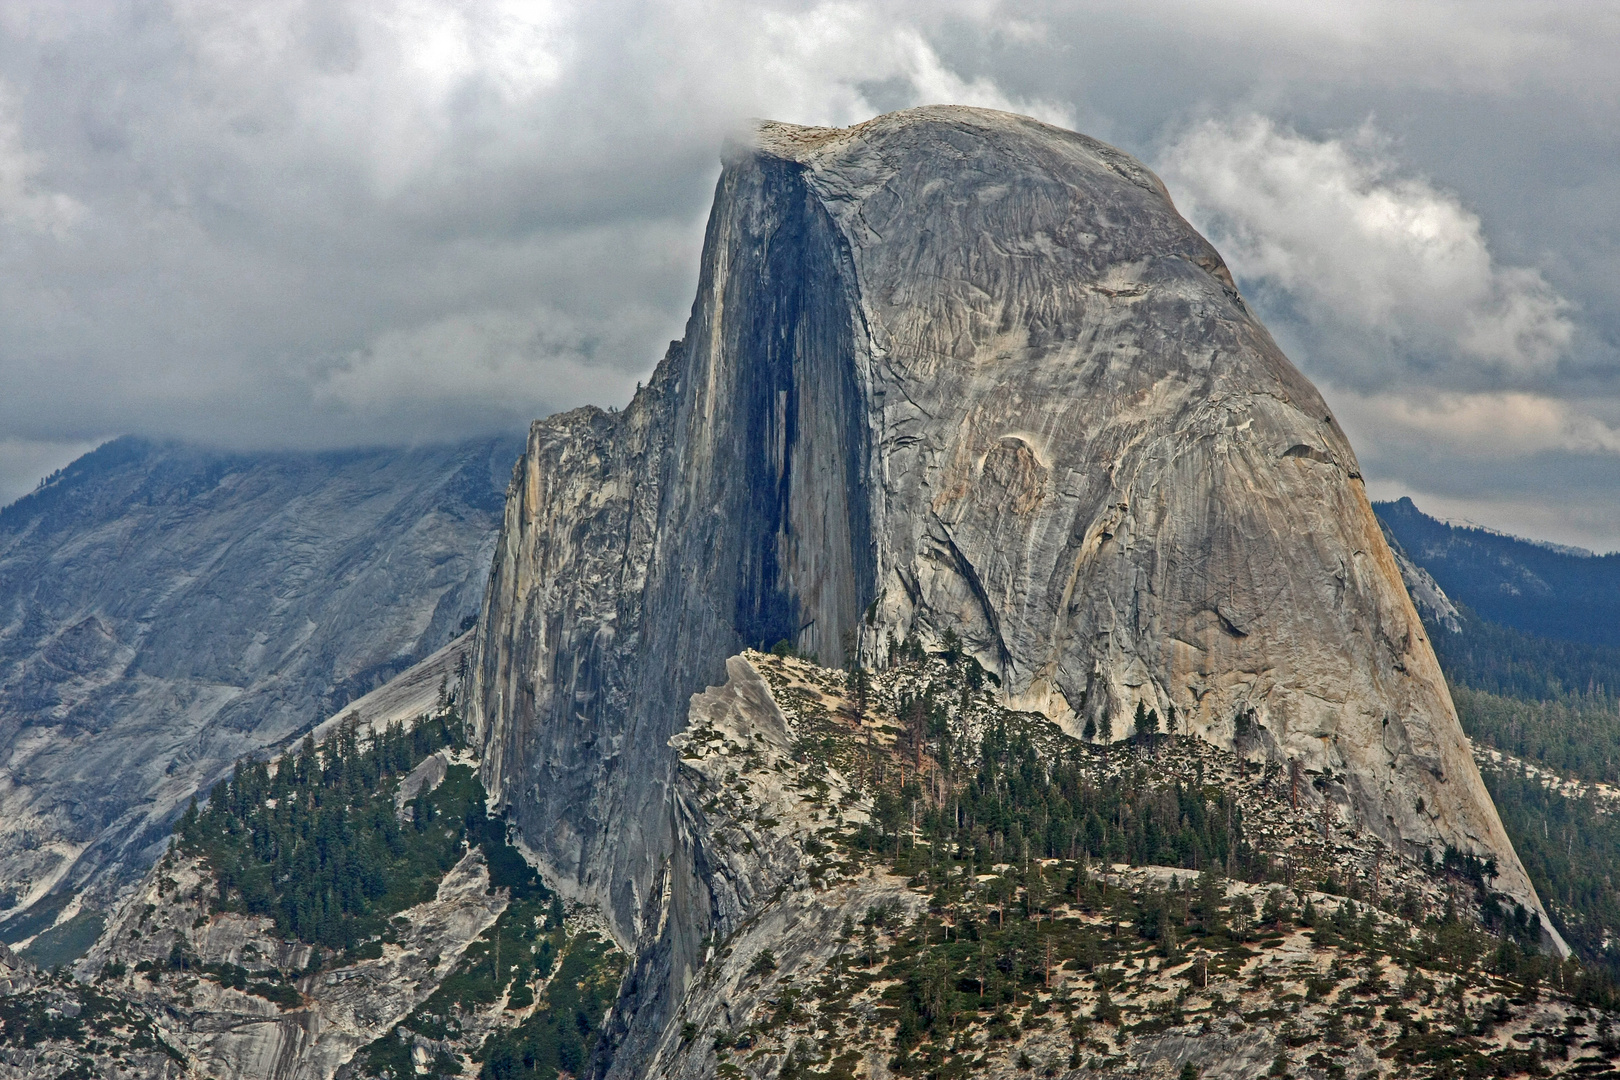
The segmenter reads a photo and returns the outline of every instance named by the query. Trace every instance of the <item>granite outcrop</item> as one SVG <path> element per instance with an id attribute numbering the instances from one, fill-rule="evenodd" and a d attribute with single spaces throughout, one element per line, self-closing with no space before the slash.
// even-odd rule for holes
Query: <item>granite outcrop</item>
<path id="1" fill-rule="evenodd" d="M 559 887 L 602 905 L 623 944 L 643 939 L 679 832 L 672 736 L 684 724 L 690 695 L 724 683 L 726 657 L 781 641 L 829 666 L 884 664 L 891 641 L 958 642 L 994 679 L 1005 706 L 1043 713 L 1077 736 L 1088 724 L 1126 738 L 1138 704 L 1219 748 L 1312 774 L 1362 827 L 1410 859 L 1449 848 L 1495 862 L 1497 890 L 1542 911 L 1480 778 L 1425 630 L 1367 500 L 1354 452 L 1318 391 L 1286 358 L 1243 300 L 1219 254 L 1178 214 L 1164 185 L 1136 160 L 1095 140 L 1023 117 L 976 109 L 929 106 L 837 130 L 766 123 L 728 148 L 705 241 L 698 293 L 687 329 L 625 411 L 579 410 L 535 423 L 512 482 L 476 641 L 468 708 L 483 750 L 485 781 Z M 627 993 L 673 1002 L 696 944 L 676 936 L 660 975 L 645 970 Z"/>
<path id="2" fill-rule="evenodd" d="M 205 791 L 243 755 L 268 753 L 456 638 L 480 604 L 502 505 L 502 487 L 520 441 L 489 439 L 448 447 L 305 453 L 234 454 L 130 438 L 108 443 L 51 478 L 34 493 L 0 511 L 0 921 L 0 937 L 15 942 L 106 903 L 165 850 L 170 822 L 194 792 Z"/>

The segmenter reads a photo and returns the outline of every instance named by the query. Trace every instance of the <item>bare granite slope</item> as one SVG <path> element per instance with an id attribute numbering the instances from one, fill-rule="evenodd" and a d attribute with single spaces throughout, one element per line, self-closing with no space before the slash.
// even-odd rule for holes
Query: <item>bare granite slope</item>
<path id="1" fill-rule="evenodd" d="M 0 918 L 7 941 L 30 936 L 66 914 L 69 894 L 86 888 L 97 905 L 162 853 L 170 820 L 191 794 L 212 784 L 238 757 L 276 746 L 445 645 L 479 603 L 501 505 L 500 483 L 518 447 L 505 439 L 422 449 L 240 455 L 123 438 L 77 461 L 32 495 L 0 511 Z"/>
<path id="2" fill-rule="evenodd" d="M 889 637 L 937 643 L 952 631 L 995 677 L 1008 706 L 1041 711 L 1074 732 L 1107 716 L 1119 739 L 1139 702 L 1216 745 L 1337 779 L 1359 825 L 1409 856 L 1450 847 L 1498 861 L 1498 888 L 1536 910 L 1540 907 L 1478 775 L 1432 650 L 1365 496 L 1354 453 L 1321 398 L 1245 306 L 1217 252 L 1179 216 L 1161 182 L 1132 158 L 1093 140 L 1025 118 L 977 109 L 930 106 L 843 130 L 767 124 L 728 151 L 706 237 L 699 288 L 687 332 L 623 413 L 580 410 L 536 423 L 514 478 L 476 644 L 469 709 L 484 744 L 486 781 L 561 886 L 605 905 L 623 942 L 643 936 L 661 868 L 677 844 L 669 744 L 693 693 L 724 682 L 725 657 L 783 639 L 835 666 L 853 646 L 867 664 L 882 662 Z M 662 974 L 645 973 L 623 1005 L 669 999 L 658 983 L 693 967 L 696 940 L 674 935 Z"/>

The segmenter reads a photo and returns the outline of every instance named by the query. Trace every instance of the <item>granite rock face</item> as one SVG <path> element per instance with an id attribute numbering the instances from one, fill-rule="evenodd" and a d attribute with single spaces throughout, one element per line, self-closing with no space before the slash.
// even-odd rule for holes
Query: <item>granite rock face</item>
<path id="1" fill-rule="evenodd" d="M 636 941 L 676 832 L 669 736 L 684 723 L 688 696 L 723 681 L 726 656 L 783 639 L 837 667 L 852 647 L 867 664 L 882 663 L 889 635 L 937 643 L 951 630 L 999 681 L 1007 705 L 1044 712 L 1073 731 L 1109 715 L 1115 738 L 1128 734 L 1138 701 L 1214 744 L 1337 778 L 1360 824 L 1411 855 L 1449 845 L 1498 860 L 1498 889 L 1540 908 L 1475 768 L 1431 646 L 1367 500 L 1354 453 L 1321 398 L 1246 307 L 1218 253 L 1179 216 L 1161 182 L 1133 159 L 1092 139 L 1001 112 L 936 106 L 885 116 L 846 130 L 763 124 L 751 142 L 729 147 L 707 233 L 699 289 L 687 331 L 624 413 L 581 410 L 536 423 L 514 477 L 476 644 L 470 708 L 485 744 L 486 780 L 561 885 L 605 904 L 623 941 Z"/>
<path id="2" fill-rule="evenodd" d="M 749 1017 L 767 1012 L 773 988 L 749 977 L 749 965 L 764 950 L 770 950 L 785 975 L 808 987 L 808 971 L 822 967 L 848 943 L 839 936 L 846 917 L 857 922 L 872 908 L 891 904 L 902 922 L 926 910 L 925 898 L 905 888 L 905 879 L 874 871 L 828 881 L 815 853 L 826 853 L 838 828 L 871 820 L 872 801 L 835 768 L 815 769 L 816 783 L 804 783 L 794 744 L 806 734 L 785 715 L 757 663 L 765 658 L 753 653 L 726 661 L 726 682 L 692 696 L 687 725 L 670 740 L 679 760 L 673 791 L 674 842 L 653 894 L 627 991 L 615 1011 L 613 1076 L 699 1077 L 715 1075 L 710 1048 L 682 1039 L 680 1019 L 706 1032 L 737 1030 Z M 802 676 L 798 687 L 830 703 L 813 681 L 817 675 L 837 676 L 794 660 L 777 667 Z M 885 1075 L 882 1059 L 874 1056 L 867 1075 Z"/>
<path id="3" fill-rule="evenodd" d="M 1402 580 L 1417 611 L 1429 624 L 1439 626 L 1452 633 L 1462 633 L 1461 613 L 1428 571 L 1412 560 L 1384 521 L 1380 519 L 1380 529 L 1396 561 Z"/>
<path id="4" fill-rule="evenodd" d="M 232 1080 L 329 1080 L 363 1046 L 386 1032 L 444 981 L 472 940 L 494 923 L 508 903 L 504 890 L 492 890 L 482 852 L 467 853 L 442 879 L 433 898 L 397 914 L 398 940 L 381 947 L 381 955 L 296 979 L 294 1001 L 279 1005 L 246 990 L 167 971 L 167 958 L 176 946 L 201 965 L 236 965 L 251 971 L 268 967 L 296 971 L 310 961 L 312 947 L 277 935 L 273 919 L 208 910 L 215 878 L 197 859 L 177 856 L 156 867 L 119 908 L 103 936 L 76 968 L 80 980 L 89 980 L 115 959 L 129 970 L 99 986 L 157 1016 L 165 1039 L 187 1059 L 187 1075 Z M 143 960 L 154 972 L 136 970 Z"/>
<path id="5" fill-rule="evenodd" d="M 43 929 L 51 921 L 38 902 L 60 906 L 71 890 L 88 889 L 87 901 L 99 903 L 162 852 L 170 818 L 194 792 L 212 785 L 238 757 L 278 745 L 452 640 L 479 603 L 501 510 L 501 488 L 518 440 L 487 440 L 454 447 L 319 454 L 233 455 L 124 438 L 85 456 L 37 492 L 0 511 L 0 909 L 33 905 L 33 926 L 0 927 L 0 932 Z"/>

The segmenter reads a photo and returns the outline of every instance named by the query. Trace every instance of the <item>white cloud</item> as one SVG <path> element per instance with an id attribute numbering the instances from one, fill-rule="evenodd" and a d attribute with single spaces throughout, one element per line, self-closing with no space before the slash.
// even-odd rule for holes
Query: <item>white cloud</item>
<path id="1" fill-rule="evenodd" d="M 1465 382 L 1495 379 L 1510 384 L 1547 375 L 1568 349 L 1574 332 L 1569 305 L 1535 268 L 1502 266 L 1491 255 L 1481 220 L 1456 197 L 1424 179 L 1402 175 L 1383 140 L 1370 125 L 1348 138 L 1311 139 L 1255 115 L 1232 121 L 1207 121 L 1188 130 L 1168 147 L 1159 164 L 1183 212 L 1209 235 L 1243 283 L 1281 294 L 1283 316 L 1301 324 L 1309 355 L 1299 358 L 1307 367 L 1337 380 L 1369 388 L 1421 373 L 1431 380 Z"/>
<path id="2" fill-rule="evenodd" d="M 759 87 L 759 115 L 808 123 L 846 125 L 868 119 L 881 110 L 862 87 L 871 84 L 898 84 L 910 104 L 958 104 L 1017 112 L 1065 126 L 1073 125 L 1073 113 L 1067 106 L 1037 97 L 1023 97 L 1009 93 L 987 76 L 965 77 L 949 67 L 921 29 L 878 5 L 829 1 L 802 11 L 767 14 L 761 19 L 759 36 L 751 45 L 763 70 L 775 77 Z M 994 11 L 983 10 L 978 14 L 987 22 L 994 22 Z"/>
<path id="3" fill-rule="evenodd" d="M 1620 429 L 1562 399 L 1521 391 L 1474 393 L 1440 392 L 1362 394 L 1329 390 L 1335 414 L 1358 446 L 1373 448 L 1386 457 L 1393 451 L 1432 451 L 1436 446 L 1477 459 L 1512 459 L 1555 450 L 1575 454 L 1620 455 Z"/>
<path id="4" fill-rule="evenodd" d="M 602 337 L 602 327 L 586 323 L 554 308 L 541 307 L 518 311 L 496 309 L 456 313 L 418 327 L 386 331 L 374 341 L 329 364 L 316 365 L 311 377 L 316 406 L 342 415 L 366 415 L 382 411 L 407 421 L 395 435 L 402 441 L 444 437 L 465 421 L 466 414 L 495 410 L 513 427 L 564 403 L 623 401 L 628 398 L 637 374 L 616 361 L 627 339 L 634 340 L 644 328 L 634 324 L 636 312 L 621 312 L 617 340 Z"/>

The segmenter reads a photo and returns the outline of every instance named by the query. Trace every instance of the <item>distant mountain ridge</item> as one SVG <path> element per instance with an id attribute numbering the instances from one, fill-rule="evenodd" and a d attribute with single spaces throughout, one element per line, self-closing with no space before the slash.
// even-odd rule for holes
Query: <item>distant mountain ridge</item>
<path id="1" fill-rule="evenodd" d="M 1611 881 L 1620 860 L 1620 833 L 1609 806 L 1590 797 L 1593 785 L 1620 782 L 1620 647 L 1605 640 L 1603 613 L 1616 594 L 1614 558 L 1435 519 L 1404 499 L 1374 505 L 1448 680 L 1459 716 L 1485 768 L 1485 779 L 1509 833 L 1561 933 L 1586 961 L 1620 975 L 1620 954 L 1609 946 L 1620 916 Z"/>
<path id="2" fill-rule="evenodd" d="M 85 455 L 0 513 L 0 921 L 0 939 L 15 941 L 48 924 L 76 890 L 89 888 L 93 903 L 159 853 L 171 817 L 193 792 L 210 785 L 239 757 L 282 742 L 391 678 L 454 638 L 478 609 L 518 439 L 487 438 L 448 447 L 247 454 L 124 437 Z"/>
<path id="3" fill-rule="evenodd" d="M 1560 640 L 1620 648 L 1620 554 L 1602 555 L 1507 535 L 1478 527 L 1451 524 L 1422 513 L 1409 497 L 1397 501 L 1373 503 L 1374 511 L 1414 561 L 1428 571 L 1452 600 L 1465 605 L 1486 619 L 1514 629 Z"/>

